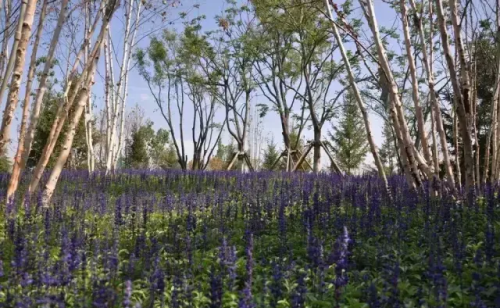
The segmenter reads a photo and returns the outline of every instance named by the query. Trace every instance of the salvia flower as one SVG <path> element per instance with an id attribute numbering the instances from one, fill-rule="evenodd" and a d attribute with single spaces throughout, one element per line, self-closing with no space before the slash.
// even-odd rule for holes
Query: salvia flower
<path id="1" fill-rule="evenodd" d="M 132 284 L 131 280 L 126 280 L 125 285 L 124 296 L 123 303 L 123 307 L 126 308 L 130 308 L 132 303 L 131 301 L 132 293 Z"/>

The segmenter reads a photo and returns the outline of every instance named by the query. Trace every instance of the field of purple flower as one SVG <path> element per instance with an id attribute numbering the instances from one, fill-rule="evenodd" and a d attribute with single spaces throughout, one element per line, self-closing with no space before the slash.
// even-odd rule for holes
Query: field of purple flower
<path id="1" fill-rule="evenodd" d="M 448 197 L 430 198 L 427 190 L 417 193 L 410 191 L 401 177 L 390 178 L 392 202 L 384 195 L 382 183 L 375 177 L 341 177 L 334 175 L 259 173 L 200 173 L 173 171 L 150 172 L 122 172 L 107 178 L 102 174 L 64 173 L 50 209 L 41 208 L 37 200 L 12 202 L 4 207 L 0 219 L 0 307 L 336 307 L 500 307 L 500 216 L 498 187 L 488 187 L 470 202 L 457 202 Z M 4 193 L 8 177 L 0 177 L 0 193 Z"/>

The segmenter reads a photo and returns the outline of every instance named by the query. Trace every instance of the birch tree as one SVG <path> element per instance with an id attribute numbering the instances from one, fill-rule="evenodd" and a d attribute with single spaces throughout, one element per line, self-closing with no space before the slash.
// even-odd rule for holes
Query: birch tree
<path id="1" fill-rule="evenodd" d="M 67 160 L 70 153 L 77 126 L 87 103 L 90 92 L 91 83 L 93 79 L 102 49 L 103 42 L 107 34 L 107 30 L 114 13 L 118 7 L 119 2 L 115 0 L 113 1 L 108 1 L 105 6 L 103 16 L 100 35 L 96 40 L 88 62 L 78 81 L 75 85 L 75 93 L 71 98 L 71 105 L 75 104 L 75 109 L 69 123 L 68 131 L 62 145 L 62 150 L 58 157 L 55 165 L 51 172 L 44 189 L 42 196 L 42 206 L 47 207 L 50 201 L 57 183 L 63 167 Z"/>
<path id="2" fill-rule="evenodd" d="M 414 26 L 417 28 L 421 46 L 424 70 L 425 69 L 426 76 L 432 108 L 431 114 L 432 124 L 436 129 L 438 134 L 442 152 L 445 171 L 447 176 L 447 180 L 452 189 L 455 185 L 454 176 L 450 160 L 449 150 L 448 149 L 446 139 L 446 135 L 443 126 L 443 122 L 439 105 L 438 96 L 435 89 L 435 78 L 433 70 L 433 55 L 434 51 L 433 38 L 433 6 L 432 2 L 429 2 L 429 23 L 430 33 L 428 38 L 426 38 L 422 21 L 423 16 L 419 12 L 416 4 L 414 0 L 410 0 L 411 7 L 415 22 Z M 437 161 L 437 154 L 436 152 L 434 160 Z M 434 162 L 437 173 L 436 161 Z M 434 128 L 432 131 L 434 137 Z M 433 142 L 434 146 L 437 143 Z"/>
<path id="3" fill-rule="evenodd" d="M 12 30 L 13 29 L 15 30 L 15 21 L 12 17 L 12 11 L 11 13 L 12 4 L 11 0 L 5 0 L 0 6 L 3 12 L 3 19 L 1 20 L 3 23 L 2 43 L 0 53 L 0 76 L 4 76 L 8 77 L 8 74 L 4 74 L 5 64 L 7 59 L 9 59 L 9 55 L 8 51 L 9 43 L 11 37 L 15 31 Z"/>
<path id="4" fill-rule="evenodd" d="M 429 166 L 425 160 L 416 148 L 411 138 L 401 101 L 399 94 L 399 90 L 387 58 L 386 51 L 381 39 L 377 20 L 375 14 L 375 9 L 371 0 L 360 1 L 369 25 L 373 35 L 374 42 L 376 46 L 378 62 L 383 76 L 387 83 L 387 89 L 389 94 L 390 112 L 395 131 L 398 139 L 400 150 L 404 159 L 408 161 L 409 171 L 416 185 L 420 186 L 422 182 L 422 175 L 428 178 L 433 178 L 432 166 Z"/>
<path id="5" fill-rule="evenodd" d="M 55 165 L 52 170 L 44 189 L 42 196 L 42 206 L 48 207 L 51 198 L 62 170 L 67 160 L 71 150 L 77 126 L 87 103 L 90 89 L 89 88 L 95 72 L 101 49 L 101 42 L 97 42 L 95 49 L 90 58 L 91 63 L 90 69 L 85 72 L 86 76 L 83 85 L 79 91 L 77 98 L 78 102 L 69 123 L 68 129 L 62 146 L 62 150 L 58 157 Z"/>
<path id="6" fill-rule="evenodd" d="M 488 131 L 487 142 L 485 150 L 485 155 L 483 172 L 482 183 L 484 186 L 489 178 L 492 183 L 496 177 L 495 173 L 496 171 L 498 147 L 498 115 L 500 96 L 500 0 L 496 0 L 495 12 L 496 28 L 495 36 L 496 56 L 497 64 L 496 62 L 497 75 L 495 82 L 493 98 L 491 106 L 491 123 Z M 490 173 L 490 147 L 491 151 L 491 176 Z"/>
<path id="7" fill-rule="evenodd" d="M 84 114 L 85 137 L 87 148 L 87 164 L 89 172 L 93 172 L 95 167 L 95 156 L 93 144 L 93 127 L 92 123 L 93 115 L 93 106 L 91 96 L 90 94 L 85 107 Z M 84 5 L 84 17 L 85 21 L 84 32 L 86 36 L 89 33 L 91 24 L 91 8 L 90 4 L 87 0 Z M 90 50 L 90 46 L 88 43 L 84 48 L 84 63 L 88 62 L 88 59 Z"/>
<path id="8" fill-rule="evenodd" d="M 16 60 L 21 59 L 15 55 L 17 50 L 18 50 L 18 46 L 22 38 L 23 28 L 24 23 L 28 6 L 28 1 L 22 1 L 19 6 L 19 15 L 16 23 L 13 19 L 12 4 L 11 0 L 7 0 L 5 4 L 5 17 L 6 19 L 4 32 L 3 53 L 2 61 L 1 63 L 3 75 L 2 81 L 0 85 L 0 106 L 3 102 L 4 93 L 6 90 L 8 85 L 8 81 L 11 80 L 11 75 L 13 71 Z M 11 49 L 10 56 L 7 57 L 8 44 L 10 36 L 9 33 L 9 28 L 11 27 L 15 28 L 14 40 L 12 44 Z M 3 67 L 6 62 L 7 65 L 3 73 Z M 4 151 L 1 148 L 0 151 Z M 32 3 L 32 8 L 34 9 Z M 5 62 L 6 58 L 8 60 Z M 35 4 L 36 7 L 36 1 Z"/>
<path id="9" fill-rule="evenodd" d="M 24 151 L 24 143 L 29 115 L 29 111 L 31 96 L 32 85 L 34 80 L 37 58 L 37 54 L 43 30 L 48 4 L 48 0 L 44 0 L 41 9 L 36 34 L 31 53 L 31 56 L 27 78 L 23 103 L 23 107 L 20 131 L 19 134 L 17 150 L 14 159 L 13 168 L 9 182 L 9 185 L 7 191 L 6 200 L 10 200 L 13 194 L 17 189 L 19 178 L 21 171 L 22 155 Z M 63 1 L 60 14 L 64 17 L 66 5 L 68 1 Z"/>
<path id="10" fill-rule="evenodd" d="M 125 137 L 124 131 L 125 125 L 125 110 L 128 94 L 128 80 L 133 49 L 136 43 L 137 34 L 142 22 L 145 8 L 143 0 L 129 0 L 124 2 L 124 34 L 122 40 L 113 40 L 111 36 L 108 37 L 107 52 L 105 50 L 105 55 L 108 65 L 105 66 L 106 74 L 106 101 L 107 126 L 106 143 L 106 164 L 105 171 L 107 173 L 115 169 L 118 159 L 122 153 Z M 113 56 L 117 47 L 119 46 L 122 41 L 121 49 L 121 58 L 118 62 Z M 115 60 L 119 68 L 116 78 L 112 68 Z"/>
<path id="11" fill-rule="evenodd" d="M 10 56 L 15 58 L 8 96 L 7 97 L 7 103 L 4 112 L 0 129 L 0 156 L 2 156 L 6 151 L 7 146 L 10 140 L 10 132 L 11 124 L 19 99 L 19 94 L 24 67 L 27 49 L 31 34 L 31 30 L 34 19 L 37 1 L 35 0 L 29 0 L 26 5 L 25 14 L 21 16 L 19 22 L 21 27 L 17 30 L 21 32 L 15 36 L 20 38 L 15 51 Z M 1 93 L 0 95 L 0 102 L 1 100 Z M 24 7 L 24 1 L 22 5 Z"/>
<path id="12" fill-rule="evenodd" d="M 384 167 L 380 158 L 371 130 L 370 122 L 368 116 L 361 93 L 356 82 L 352 68 L 344 46 L 342 38 L 339 33 L 336 23 L 333 17 L 332 9 L 328 0 L 325 0 L 325 4 L 327 9 L 328 15 L 327 17 L 330 19 L 332 29 L 342 57 L 345 66 L 349 81 L 350 87 L 363 118 L 366 134 L 372 155 L 380 177 L 381 177 L 384 183 L 385 189 L 390 195 L 389 187 L 385 173 Z"/>
<path id="13" fill-rule="evenodd" d="M 88 90 L 86 83 L 90 81 L 85 79 L 89 76 L 93 77 L 92 71 L 94 64 L 93 58 L 98 58 L 98 51 L 100 51 L 102 43 L 106 36 L 109 23 L 116 9 L 117 4 L 117 0 L 101 2 L 102 13 L 96 14 L 94 25 L 101 20 L 101 28 L 94 45 L 88 63 L 84 66 L 83 71 L 80 76 L 69 79 L 65 86 L 64 93 L 63 102 L 59 107 L 56 118 L 51 128 L 48 141 L 45 146 L 41 157 L 35 169 L 27 191 L 29 197 L 38 187 L 39 182 L 55 146 L 63 127 L 70 109 L 74 106 L 79 106 L 77 100 L 80 96 L 80 89 L 83 85 L 83 93 Z M 86 45 L 91 36 L 87 35 L 75 59 L 70 76 L 75 76 L 79 63 L 82 58 Z M 56 172 L 51 185 L 55 185 L 59 176 L 55 168 Z M 73 140 L 69 141 L 64 144 L 70 143 L 70 147 Z M 61 160 L 66 160 L 67 157 Z"/>
<path id="14" fill-rule="evenodd" d="M 460 70 L 458 70 L 452 55 L 447 27 L 447 19 L 445 16 L 444 8 L 441 0 L 436 0 L 437 13 L 443 51 L 446 61 L 451 83 L 453 88 L 454 101 L 456 105 L 457 118 L 459 122 L 460 134 L 463 143 L 466 187 L 469 190 L 475 188 L 473 149 L 473 142 L 471 134 L 470 119 L 470 84 L 468 66 L 465 62 L 465 53 L 460 31 L 460 27 L 458 19 L 457 5 L 455 0 L 450 0 L 451 15 L 451 19 L 453 26 L 457 53 L 460 60 Z"/>
<path id="15" fill-rule="evenodd" d="M 44 97 L 48 89 L 47 82 L 50 70 L 52 66 L 55 53 L 63 27 L 63 25 L 69 16 L 71 12 L 68 12 L 67 16 L 60 14 L 58 19 L 57 24 L 50 42 L 48 53 L 47 53 L 43 70 L 41 74 L 37 92 L 36 93 L 33 107 L 31 113 L 30 122 L 28 127 L 24 144 L 24 150 L 21 161 L 21 171 L 25 168 L 29 153 L 30 153 L 37 126 Z M 73 75 L 76 73 L 80 59 L 84 55 L 85 49 L 88 45 L 94 32 L 97 27 L 103 8 L 104 2 L 101 3 L 100 9 L 96 12 L 92 26 L 85 36 L 72 68 L 68 75 Z M 61 113 L 62 111 L 62 104 L 61 106 Z"/>
<path id="16" fill-rule="evenodd" d="M 424 118 L 420 101 L 419 88 L 415 63 L 415 58 L 413 54 L 411 39 L 410 34 L 410 30 L 408 22 L 409 19 L 407 11 L 406 0 L 400 0 L 400 10 L 401 20 L 403 27 L 404 38 L 406 53 L 407 59 L 408 57 L 408 62 L 411 80 L 412 94 L 412 98 L 414 103 L 415 113 L 417 119 L 418 127 L 418 135 L 420 139 L 422 146 L 423 154 L 427 164 L 431 164 L 432 163 L 429 145 L 428 144 L 425 128 Z"/>

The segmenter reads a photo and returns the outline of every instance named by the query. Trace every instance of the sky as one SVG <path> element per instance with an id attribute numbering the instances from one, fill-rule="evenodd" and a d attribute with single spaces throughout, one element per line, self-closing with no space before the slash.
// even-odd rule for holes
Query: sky
<path id="1" fill-rule="evenodd" d="M 168 11 L 167 19 L 173 23 L 165 23 L 165 28 L 173 29 L 178 31 L 182 31 L 182 21 L 177 16 L 182 12 L 189 12 L 188 19 L 203 15 L 207 16 L 201 23 L 204 31 L 214 29 L 218 27 L 214 16 L 219 15 L 228 7 L 226 0 L 182 0 L 180 5 Z M 136 69 L 132 69 L 129 76 L 129 94 L 127 102 L 128 111 L 137 104 L 145 111 L 145 115 L 153 122 L 156 129 L 167 127 L 166 123 L 158 109 L 147 85 Z M 282 142 L 280 121 L 278 115 L 269 111 L 265 118 L 257 119 L 261 122 L 262 138 L 261 146 L 271 138 L 280 146 Z M 92 91 L 96 108 L 95 113 L 103 108 L 104 96 L 104 74 L 103 64 L 100 63 Z M 395 20 L 394 11 L 380 0 L 375 0 L 378 21 L 381 27 L 393 27 Z M 113 40 L 117 42 L 117 57 L 121 58 L 120 53 L 121 45 L 120 40 L 123 35 L 123 11 L 119 9 L 111 25 L 111 33 Z M 376 143 L 380 146 L 383 140 L 382 135 L 383 121 L 372 113 L 370 117 L 373 135 Z M 19 104 L 13 126 L 12 139 L 16 140 L 21 112 Z M 188 155 L 191 159 L 193 150 L 193 145 L 190 134 L 184 139 Z M 44 39 L 45 44 L 40 47 L 39 55 L 45 54 L 51 35 L 50 30 Z M 143 38 L 137 43 L 137 48 L 146 48 L 149 44 L 149 40 L 154 34 Z M 257 94 L 252 100 L 252 105 L 266 102 L 265 96 Z M 332 124 L 326 123 L 323 129 L 324 137 L 339 118 L 333 119 Z M 67 49 L 67 44 L 62 43 L 58 48 L 58 56 L 65 54 Z M 312 132 L 311 128 L 306 128 L 303 137 L 307 140 L 312 139 Z M 335 81 L 330 95 L 333 97 L 340 88 L 339 83 Z M 148 31 L 159 24 L 148 23 L 141 31 Z M 13 141 L 9 148 L 9 152 L 12 156 L 18 144 Z M 216 117 L 216 121 L 222 122 L 223 118 L 223 111 L 221 107 Z M 230 136 L 226 131 L 222 136 L 225 144 L 230 143 Z M 191 132 L 191 123 L 185 120 L 184 128 L 186 132 Z M 327 157 L 323 152 L 322 159 L 322 166 L 328 166 Z M 186 119 L 191 119 L 192 110 L 186 110 Z M 335 53 L 336 61 L 341 62 L 340 53 Z M 245 4 L 248 0 L 237 0 L 238 4 Z M 366 158 L 367 163 L 373 161 L 370 154 Z M 139 32 L 138 38 L 142 37 L 144 32 Z M 21 98 L 23 95 L 24 87 L 21 87 Z M 29 62 L 27 57 L 25 73 Z M 31 46 L 28 50 L 28 57 L 30 56 Z M 174 119 L 174 123 L 178 123 L 178 119 Z M 65 40 L 64 35 L 60 40 Z M 25 84 L 25 75 L 23 82 Z M 355 3 L 355 7 L 359 4 Z"/>

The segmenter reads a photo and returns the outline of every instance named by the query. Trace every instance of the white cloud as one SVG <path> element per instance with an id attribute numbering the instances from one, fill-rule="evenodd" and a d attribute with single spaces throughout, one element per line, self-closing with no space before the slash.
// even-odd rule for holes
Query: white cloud
<path id="1" fill-rule="evenodd" d="M 143 101 L 147 101 L 149 99 L 149 95 L 144 93 L 141 93 L 140 96 L 140 100 Z"/>

